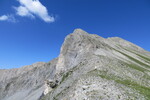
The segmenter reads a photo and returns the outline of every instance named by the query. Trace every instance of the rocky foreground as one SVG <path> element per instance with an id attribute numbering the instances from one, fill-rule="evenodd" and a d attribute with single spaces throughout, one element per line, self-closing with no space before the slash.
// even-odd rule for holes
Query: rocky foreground
<path id="1" fill-rule="evenodd" d="M 32 65 L 26 66 L 16 69 L 0 70 L 0 100 L 150 100 L 150 52 L 146 51 L 143 49 L 127 41 L 117 37 L 108 38 L 106 39 L 94 34 L 90 34 L 80 29 L 76 29 L 73 33 L 67 36 L 61 48 L 61 51 L 59 57 L 47 63 L 41 62 Z"/>

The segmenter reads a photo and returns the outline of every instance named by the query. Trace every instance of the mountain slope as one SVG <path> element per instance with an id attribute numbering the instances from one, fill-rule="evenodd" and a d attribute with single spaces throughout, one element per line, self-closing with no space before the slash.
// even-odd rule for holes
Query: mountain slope
<path id="1" fill-rule="evenodd" d="M 150 100 L 150 52 L 146 51 L 143 49 L 127 41 L 117 37 L 109 38 L 106 39 L 94 34 L 90 34 L 80 29 L 76 29 L 73 33 L 67 36 L 61 48 L 61 51 L 59 57 L 48 63 L 42 63 L 17 69 L 4 70 L 0 70 L 0 98 L 3 100 L 133 100 Z M 43 81 L 48 80 L 46 83 Z"/>

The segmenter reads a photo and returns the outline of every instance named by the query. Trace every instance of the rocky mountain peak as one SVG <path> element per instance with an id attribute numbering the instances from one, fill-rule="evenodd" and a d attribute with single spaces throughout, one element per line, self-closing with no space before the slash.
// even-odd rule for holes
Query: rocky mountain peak
<path id="1" fill-rule="evenodd" d="M 61 48 L 60 55 L 55 59 L 47 63 L 40 62 L 32 65 L 19 68 L 18 69 L 0 70 L 0 100 L 76 100 L 74 99 L 81 100 L 127 100 L 149 100 L 150 98 L 149 94 L 150 92 L 150 52 L 146 51 L 138 46 L 132 43 L 120 38 L 116 37 L 106 39 L 95 34 L 90 34 L 86 32 L 81 29 L 75 29 L 73 33 L 69 34 L 66 38 Z"/>
<path id="2" fill-rule="evenodd" d="M 67 70 L 73 67 L 77 62 L 79 63 L 83 57 L 80 57 L 85 55 L 88 54 L 93 51 L 97 48 L 98 48 L 100 41 L 102 46 L 103 45 L 105 40 L 105 39 L 99 36 L 92 34 L 90 34 L 81 29 L 76 29 L 73 31 L 74 32 L 70 34 L 66 37 L 64 42 L 61 48 L 61 51 L 59 56 L 57 65 L 56 66 L 56 72 L 57 70 L 59 74 L 62 71 Z"/>
<path id="3" fill-rule="evenodd" d="M 90 34 L 85 31 L 79 28 L 75 29 L 75 31 L 74 29 L 73 34 Z"/>

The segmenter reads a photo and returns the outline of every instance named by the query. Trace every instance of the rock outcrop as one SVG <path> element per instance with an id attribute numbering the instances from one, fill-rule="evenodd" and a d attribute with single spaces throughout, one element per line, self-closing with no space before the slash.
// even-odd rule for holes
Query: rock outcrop
<path id="1" fill-rule="evenodd" d="M 149 100 L 150 98 L 150 52 L 146 51 L 138 46 L 134 44 L 120 38 L 116 37 L 106 39 L 99 36 L 95 34 L 90 34 L 80 29 L 76 29 L 74 32 L 66 37 L 61 49 L 59 57 L 47 63 L 39 63 L 24 67 L 16 69 L 0 70 L 0 100 Z"/>
<path id="2" fill-rule="evenodd" d="M 57 88 L 58 83 L 57 79 L 56 81 L 50 80 L 46 80 L 45 83 L 45 89 L 43 93 L 43 95 L 45 95 L 52 91 L 56 86 Z"/>

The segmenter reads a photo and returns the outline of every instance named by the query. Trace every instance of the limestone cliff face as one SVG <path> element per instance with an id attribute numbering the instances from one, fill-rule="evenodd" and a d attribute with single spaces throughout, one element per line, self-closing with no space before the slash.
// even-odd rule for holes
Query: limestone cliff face
<path id="1" fill-rule="evenodd" d="M 116 37 L 106 39 L 99 36 L 95 34 L 90 34 L 80 29 L 76 29 L 73 33 L 67 36 L 61 48 L 60 54 L 58 58 L 53 60 L 48 63 L 38 63 L 30 66 L 26 66 L 18 69 L 0 70 L 0 100 L 133 100 L 150 100 L 150 52 L 146 51 L 134 44 L 120 38 Z"/>
<path id="2" fill-rule="evenodd" d="M 83 55 L 92 51 L 89 49 L 92 49 L 91 46 L 94 46 L 91 41 L 88 35 L 90 35 L 84 31 L 80 29 L 76 29 L 73 33 L 74 34 L 71 34 L 66 37 L 64 42 L 61 48 L 61 51 L 59 56 L 58 61 L 56 68 L 58 72 L 58 74 L 60 70 L 64 71 L 71 68 L 77 64 L 82 60 L 80 59 L 84 59 L 84 58 L 80 56 L 85 56 Z"/>

